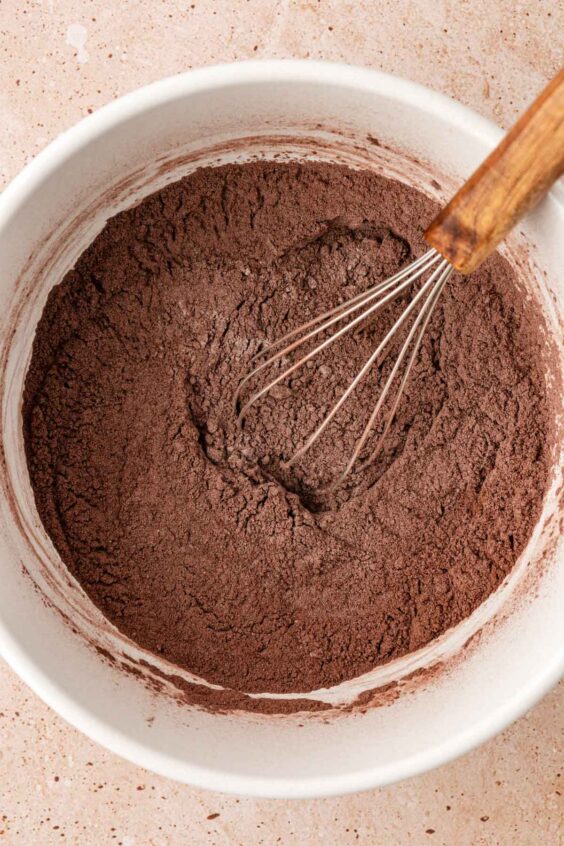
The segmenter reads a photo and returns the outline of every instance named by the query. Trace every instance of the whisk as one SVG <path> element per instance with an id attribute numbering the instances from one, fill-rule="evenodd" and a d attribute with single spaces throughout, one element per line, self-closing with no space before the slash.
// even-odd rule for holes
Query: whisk
<path id="1" fill-rule="evenodd" d="M 421 280 L 408 304 L 317 427 L 284 465 L 288 467 L 296 463 L 317 441 L 370 370 L 385 354 L 400 331 L 411 324 L 364 428 L 346 464 L 331 488 L 336 487 L 347 477 L 358 460 L 377 424 L 380 434 L 368 457 L 360 465 L 360 470 L 374 460 L 382 449 L 416 359 L 425 332 L 444 287 L 455 270 L 466 276 L 479 266 L 523 215 L 534 207 L 564 171 L 564 68 L 548 85 L 495 149 L 427 228 L 425 238 L 430 248 L 425 254 L 386 280 L 304 323 L 278 339 L 251 360 L 256 365 L 240 382 L 234 399 L 241 427 L 250 408 L 309 361 L 373 316 Z M 279 362 L 284 365 L 288 364 L 261 387 L 257 386 L 245 402 L 241 402 L 242 391 Z M 304 346 L 314 342 L 317 337 L 319 341 L 305 355 L 297 352 Z M 322 341 L 318 337 L 330 332 Z"/>

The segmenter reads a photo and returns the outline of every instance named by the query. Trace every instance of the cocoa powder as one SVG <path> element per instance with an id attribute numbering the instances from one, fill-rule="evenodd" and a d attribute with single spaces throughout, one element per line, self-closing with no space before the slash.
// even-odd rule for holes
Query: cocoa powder
<path id="1" fill-rule="evenodd" d="M 374 463 L 329 494 L 318 491 L 338 474 L 363 427 L 392 363 L 389 357 L 374 369 L 309 455 L 289 470 L 282 463 L 301 445 L 367 358 L 408 299 L 398 300 L 359 331 L 336 344 L 253 407 L 241 432 L 234 421 L 233 395 L 252 358 L 267 343 L 325 309 L 372 286 L 427 249 L 420 235 L 437 208 L 416 190 L 370 173 L 323 164 L 255 163 L 200 170 L 112 219 L 50 296 L 37 331 L 25 389 L 23 420 L 29 470 L 39 514 L 65 564 L 110 621 L 142 646 L 203 677 L 237 691 L 301 692 L 338 683 L 421 647 L 470 614 L 503 581 L 523 549 L 539 514 L 548 474 L 549 413 L 540 361 L 539 314 L 518 288 L 509 264 L 497 254 L 468 279 L 453 276 L 439 301 L 384 448 Z"/>

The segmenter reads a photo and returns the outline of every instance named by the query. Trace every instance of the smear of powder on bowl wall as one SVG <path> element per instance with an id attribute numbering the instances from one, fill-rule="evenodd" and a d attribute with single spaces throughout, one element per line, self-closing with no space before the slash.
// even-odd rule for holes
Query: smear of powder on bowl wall
<path id="1" fill-rule="evenodd" d="M 383 452 L 374 464 L 328 496 L 315 492 L 339 472 L 366 420 L 391 362 L 374 370 L 309 456 L 291 471 L 281 464 L 305 439 L 361 366 L 407 300 L 399 300 L 360 331 L 337 344 L 258 404 L 239 433 L 232 407 L 233 394 L 259 348 L 317 313 L 372 286 L 426 250 L 420 233 L 436 212 L 436 205 L 415 190 L 370 173 L 327 164 L 255 163 L 200 170 L 114 218 L 51 294 L 39 325 L 26 383 L 23 414 L 28 465 L 39 513 L 64 562 L 111 622 L 144 647 L 213 682 L 243 692 L 301 692 L 340 683 L 424 645 L 470 614 L 503 580 L 522 551 L 538 518 L 547 481 L 549 413 L 539 361 L 538 317 L 518 289 L 510 266 L 497 254 L 469 278 L 452 277 L 433 316 Z"/>

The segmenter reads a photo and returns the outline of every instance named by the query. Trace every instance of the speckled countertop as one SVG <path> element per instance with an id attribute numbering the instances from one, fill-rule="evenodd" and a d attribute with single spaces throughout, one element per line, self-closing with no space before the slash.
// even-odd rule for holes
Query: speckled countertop
<path id="1" fill-rule="evenodd" d="M 506 126 L 563 61 L 564 6 L 560 0 L 351 0 L 196 0 L 192 3 L 161 0 L 109 3 L 98 0 L 4 0 L 0 6 L 0 181 L 4 184 L 58 133 L 107 101 L 146 82 L 204 64 L 256 57 L 325 58 L 371 66 L 417 80 L 458 99 Z M 270 846 L 276 844 L 343 846 L 357 842 L 378 846 L 527 846 L 564 844 L 564 683 L 500 736 L 458 761 L 398 785 L 340 799 L 286 802 L 227 797 L 184 787 L 134 767 L 93 744 L 57 717 L 0 661 L 0 843 L 47 846 L 61 843 L 130 846 Z"/>

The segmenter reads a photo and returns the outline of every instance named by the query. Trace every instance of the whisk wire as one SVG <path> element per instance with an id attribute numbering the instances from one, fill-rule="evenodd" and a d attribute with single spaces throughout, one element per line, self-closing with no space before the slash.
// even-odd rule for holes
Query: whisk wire
<path id="1" fill-rule="evenodd" d="M 240 428 L 250 407 L 309 361 L 392 301 L 430 270 L 430 276 L 424 282 L 381 341 L 317 427 L 304 443 L 282 466 L 289 467 L 305 454 L 321 436 L 347 400 L 383 353 L 408 319 L 415 311 L 415 317 L 366 424 L 344 469 L 335 482 L 322 490 L 332 490 L 346 478 L 360 457 L 406 358 L 407 362 L 390 408 L 386 411 L 381 433 L 369 458 L 360 463 L 361 469 L 371 462 L 379 452 L 395 417 L 404 389 L 413 367 L 425 332 L 442 291 L 453 271 L 453 267 L 436 249 L 431 249 L 421 257 L 386 280 L 313 318 L 275 341 L 272 345 L 253 356 L 252 363 L 267 355 L 239 384 L 234 398 L 235 410 L 239 405 L 242 389 L 263 370 L 279 362 L 306 343 L 347 318 L 353 318 L 319 343 L 310 351 L 286 367 L 263 387 L 255 391 L 239 410 L 238 421 Z"/>
<path id="2" fill-rule="evenodd" d="M 336 487 L 347 477 L 357 460 L 370 434 L 388 393 L 416 333 L 417 335 L 409 359 L 398 388 L 394 402 L 386 417 L 383 430 L 370 456 L 359 467 L 360 471 L 371 463 L 380 452 L 390 427 L 393 421 L 406 384 L 408 380 L 426 329 L 441 293 L 453 270 L 452 266 L 447 264 L 435 284 L 407 336 L 366 426 L 356 444 L 353 452 L 344 470 L 330 488 Z"/>
<path id="3" fill-rule="evenodd" d="M 253 404 L 306 363 L 366 319 L 388 304 L 433 266 L 440 257 L 436 251 L 432 250 L 411 266 L 365 293 L 342 305 L 331 310 L 308 324 L 302 325 L 276 342 L 276 346 L 292 336 L 302 332 L 310 325 L 321 320 L 338 310 L 346 309 L 273 355 L 253 370 L 240 382 L 234 400 L 237 405 L 243 386 L 264 369 L 270 366 L 334 324 L 339 322 L 372 300 L 384 294 L 367 309 L 272 380 L 264 387 L 252 395 L 239 411 L 238 420 L 240 426 L 249 409 Z M 392 285 L 397 285 L 392 291 L 386 293 Z M 425 264 L 424 258 L 429 259 Z M 402 281 L 407 276 L 406 281 Z"/>
<path id="4" fill-rule="evenodd" d="M 378 294 L 387 289 L 424 265 L 423 273 L 441 258 L 435 250 L 431 249 L 410 265 L 392 276 L 350 299 L 320 314 L 275 340 L 271 345 L 255 354 L 251 359 L 251 363 L 268 353 L 272 353 L 273 349 L 279 346 L 292 337 L 305 331 L 339 312 L 343 312 L 337 320 L 344 318 L 351 312 L 355 310 L 348 307 L 357 304 L 357 308 Z M 256 373 L 257 368 L 242 381 L 241 386 Z M 304 336 L 299 343 L 303 343 L 308 339 Z M 318 332 L 322 332 L 326 327 L 319 327 Z M 275 359 L 272 355 L 269 360 L 269 364 Z"/>
<path id="5" fill-rule="evenodd" d="M 290 467 L 311 448 L 325 430 L 345 402 L 380 356 L 388 344 L 419 303 L 448 264 L 444 259 L 437 267 L 407 307 L 393 325 L 376 349 L 367 360 L 361 369 L 319 426 L 307 440 L 303 446 L 295 452 L 291 458 L 285 463 L 285 467 Z"/>

